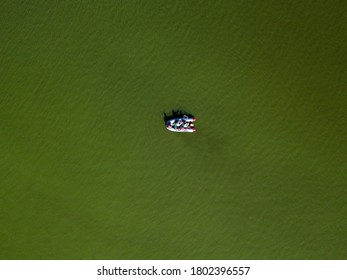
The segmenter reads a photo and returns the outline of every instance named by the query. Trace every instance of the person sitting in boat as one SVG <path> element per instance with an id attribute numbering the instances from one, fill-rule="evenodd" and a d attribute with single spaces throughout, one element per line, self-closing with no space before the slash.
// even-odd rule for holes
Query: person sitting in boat
<path id="1" fill-rule="evenodd" d="M 185 123 L 181 120 L 183 119 L 179 119 L 177 122 L 176 126 L 179 128 Z"/>
<path id="2" fill-rule="evenodd" d="M 187 129 L 190 128 L 191 124 L 191 123 L 186 121 L 183 126 L 183 127 Z"/>

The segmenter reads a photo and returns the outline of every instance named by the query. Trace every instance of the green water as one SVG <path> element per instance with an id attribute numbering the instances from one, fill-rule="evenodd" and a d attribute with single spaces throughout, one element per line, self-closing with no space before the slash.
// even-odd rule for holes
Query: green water
<path id="1" fill-rule="evenodd" d="M 347 114 L 346 82 L 347 78 L 347 1 L 112 1 L 3 1 L 0 5 L 0 120 L 0 259 L 347 259 Z M 181 108 L 195 115 L 197 132 L 190 134 L 171 133 L 166 130 L 163 121 L 163 112 Z"/>

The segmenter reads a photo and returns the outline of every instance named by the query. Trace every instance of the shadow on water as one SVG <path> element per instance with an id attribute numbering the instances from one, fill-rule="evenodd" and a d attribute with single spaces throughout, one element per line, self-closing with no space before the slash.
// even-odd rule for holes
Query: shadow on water
<path id="1" fill-rule="evenodd" d="M 172 111 L 171 115 L 167 115 L 165 111 L 164 114 L 164 119 L 163 117 L 165 124 L 168 120 L 176 118 L 183 118 L 184 115 L 190 117 L 188 118 L 193 118 L 195 117 L 191 114 L 186 112 L 187 111 L 177 110 L 178 111 L 173 110 Z"/>

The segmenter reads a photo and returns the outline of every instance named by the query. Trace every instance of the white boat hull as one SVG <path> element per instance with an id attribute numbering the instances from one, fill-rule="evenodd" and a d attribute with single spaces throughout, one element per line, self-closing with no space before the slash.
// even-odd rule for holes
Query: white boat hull
<path id="1" fill-rule="evenodd" d="M 194 132 L 197 130 L 194 128 L 177 128 L 179 129 L 175 128 L 177 129 L 170 127 L 166 127 L 169 131 L 176 132 L 188 132 L 192 133 L 190 132 Z"/>
<path id="2" fill-rule="evenodd" d="M 184 123 L 189 122 L 191 123 L 195 121 L 197 119 L 193 118 L 190 118 L 184 117 L 182 118 L 177 118 L 169 120 L 166 123 L 166 127 L 169 131 L 176 132 L 187 132 L 189 133 L 194 132 L 197 130 L 193 127 L 184 127 L 183 125 L 178 128 L 177 127 L 175 128 L 173 124 L 174 121 L 182 120 Z"/>

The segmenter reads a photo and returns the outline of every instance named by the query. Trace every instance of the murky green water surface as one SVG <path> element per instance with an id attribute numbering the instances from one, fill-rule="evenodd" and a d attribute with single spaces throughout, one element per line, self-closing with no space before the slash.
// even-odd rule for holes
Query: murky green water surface
<path id="1" fill-rule="evenodd" d="M 0 185 L 0 259 L 347 259 L 347 165 L 346 68 L 347 1 L 268 1 L 57 1 L 3 1 L 0 5 L 0 74 Z M 186 110 L 196 115 L 197 132 L 192 135 L 166 132 L 162 117 L 173 108 Z"/>

